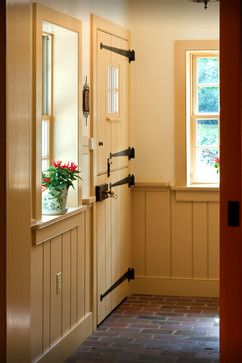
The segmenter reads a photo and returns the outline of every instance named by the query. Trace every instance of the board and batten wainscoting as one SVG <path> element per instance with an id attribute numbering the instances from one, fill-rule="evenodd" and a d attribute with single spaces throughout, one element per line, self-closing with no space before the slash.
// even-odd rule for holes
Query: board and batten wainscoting
<path id="1" fill-rule="evenodd" d="M 217 297 L 219 293 L 219 188 L 202 188 L 172 187 L 167 183 L 137 183 L 132 193 L 132 261 L 136 274 L 136 278 L 132 283 L 132 291 L 135 293 L 195 296 L 211 296 Z"/>
<path id="2" fill-rule="evenodd" d="M 44 217 L 40 223 L 32 226 L 32 247 L 31 266 L 32 270 L 31 279 L 32 333 L 31 340 L 32 362 L 47 362 L 51 363 L 60 362 L 78 346 L 93 330 L 92 281 L 92 258 L 93 254 L 92 237 L 92 205 L 85 205 L 73 209 L 69 209 L 67 214 L 52 218 Z"/>

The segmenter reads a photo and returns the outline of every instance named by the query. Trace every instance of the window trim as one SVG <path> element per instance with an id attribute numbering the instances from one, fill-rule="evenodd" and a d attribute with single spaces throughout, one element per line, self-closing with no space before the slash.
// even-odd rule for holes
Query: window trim
<path id="1" fill-rule="evenodd" d="M 187 146 L 187 136 L 189 136 L 189 130 L 187 120 L 187 107 L 189 107 L 189 97 L 186 85 L 187 79 L 186 69 L 187 51 L 215 51 L 219 50 L 219 40 L 189 40 L 187 41 L 176 41 L 175 44 L 175 182 L 176 186 L 182 186 L 187 187 L 191 186 L 187 182 L 187 173 L 191 171 L 187 170 L 188 167 L 187 158 L 187 154 L 191 152 Z M 206 188 L 206 184 L 201 183 L 196 186 L 202 185 Z M 215 189 L 218 185 L 214 183 Z M 212 187 L 210 183 L 208 187 Z"/>
<path id="2" fill-rule="evenodd" d="M 187 185 L 206 184 L 218 184 L 219 180 L 213 181 L 202 181 L 197 179 L 196 170 L 196 164 L 195 160 L 196 150 L 196 128 L 195 123 L 199 120 L 203 120 L 207 119 L 218 120 L 218 129 L 220 122 L 220 113 L 198 113 L 198 106 L 197 91 L 198 87 L 197 82 L 197 74 L 196 59 L 202 57 L 206 58 L 208 57 L 219 56 L 219 50 L 207 51 L 202 51 L 188 51 L 187 54 L 186 75 L 187 73 L 186 86 L 186 91 L 187 102 L 189 103 L 189 107 L 187 107 L 187 127 L 191 133 L 187 137 L 187 144 L 189 144 L 189 148 L 190 152 L 187 152 L 187 164 L 189 167 L 189 174 L 187 171 Z M 214 84 L 214 86 L 219 87 L 219 82 Z M 188 88 L 190 88 L 188 93 Z"/>
<path id="3" fill-rule="evenodd" d="M 79 86 L 77 91 L 78 107 L 78 119 L 76 132 L 77 136 L 77 141 L 81 139 L 82 132 L 81 123 L 81 117 L 82 113 L 80 106 L 82 103 L 81 83 L 82 73 L 82 22 L 79 20 L 71 16 L 58 11 L 36 3 L 34 3 L 33 6 L 33 101 L 32 106 L 33 110 L 32 139 L 32 151 L 31 155 L 32 167 L 32 176 L 31 181 L 32 185 L 31 206 L 31 216 L 32 224 L 33 222 L 42 218 L 41 204 L 42 190 L 41 180 L 42 166 L 41 154 L 42 146 L 42 46 L 43 22 L 47 22 L 64 28 L 77 34 L 78 43 L 77 47 L 78 67 L 77 71 L 78 73 L 77 82 Z M 82 204 L 82 181 L 78 179 L 76 192 L 78 206 Z M 81 169 L 82 151 L 82 147 L 80 144 L 76 150 L 77 154 L 77 164 Z"/>

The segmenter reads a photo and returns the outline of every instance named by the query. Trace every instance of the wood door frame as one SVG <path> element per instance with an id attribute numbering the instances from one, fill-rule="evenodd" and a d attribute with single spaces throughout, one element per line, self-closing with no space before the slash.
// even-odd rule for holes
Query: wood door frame
<path id="1" fill-rule="evenodd" d="M 242 146 L 241 135 L 241 112 L 242 108 L 241 95 L 242 91 L 241 74 L 241 66 L 242 56 L 241 45 L 242 31 L 241 33 L 242 20 L 240 0 L 233 0 L 229 1 L 223 0 L 220 3 L 220 22 L 221 26 L 220 35 L 221 84 L 221 179 L 220 202 L 220 274 L 220 345 L 221 363 L 238 363 L 242 361 L 242 267 L 241 259 L 242 255 L 241 247 L 242 235 L 241 226 L 233 227 L 228 227 L 228 201 L 237 201 L 241 204 L 241 174 L 242 170 L 241 165 Z M 242 221 L 240 214 L 240 226 Z"/>
<path id="2" fill-rule="evenodd" d="M 0 93 L 0 108 L 1 120 L 0 143 L 0 152 L 2 158 L 0 172 L 0 198 L 1 202 L 0 215 L 0 234 L 1 238 L 0 245 L 0 287 L 1 291 L 0 296 L 0 361 L 5 363 L 6 357 L 6 1 L 1 1 L 0 4 L 0 70 L 1 68 L 0 77 L 0 84 L 2 85 Z"/>

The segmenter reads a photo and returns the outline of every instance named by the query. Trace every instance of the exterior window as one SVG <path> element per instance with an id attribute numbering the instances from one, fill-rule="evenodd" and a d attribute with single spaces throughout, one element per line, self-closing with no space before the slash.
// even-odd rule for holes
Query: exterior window
<path id="1" fill-rule="evenodd" d="M 187 184 L 206 183 L 219 183 L 219 178 L 214 166 L 215 160 L 219 155 L 219 124 L 220 120 L 219 95 L 219 57 L 217 51 L 209 52 L 187 52 L 187 180 Z"/>
<path id="2" fill-rule="evenodd" d="M 46 170 L 50 164 L 51 156 L 51 134 L 53 117 L 52 112 L 53 109 L 52 104 L 52 94 L 53 90 L 52 77 L 52 58 L 53 36 L 50 34 L 45 34 L 45 32 L 42 36 L 42 52 L 43 56 L 42 63 L 42 171 Z"/>
<path id="3" fill-rule="evenodd" d="M 119 112 L 119 69 L 117 66 L 109 65 L 108 68 L 108 90 L 107 105 L 107 109 L 109 114 L 116 114 L 116 116 Z"/>

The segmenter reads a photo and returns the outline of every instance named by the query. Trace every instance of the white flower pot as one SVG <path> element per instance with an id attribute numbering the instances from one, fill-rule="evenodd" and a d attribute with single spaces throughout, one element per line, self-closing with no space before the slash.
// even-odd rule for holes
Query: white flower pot
<path id="1" fill-rule="evenodd" d="M 42 214 L 47 215 L 59 215 L 63 214 L 67 212 L 66 204 L 67 200 L 68 190 L 65 186 L 61 191 L 57 190 L 50 190 L 48 187 L 46 190 L 42 191 Z"/>

